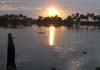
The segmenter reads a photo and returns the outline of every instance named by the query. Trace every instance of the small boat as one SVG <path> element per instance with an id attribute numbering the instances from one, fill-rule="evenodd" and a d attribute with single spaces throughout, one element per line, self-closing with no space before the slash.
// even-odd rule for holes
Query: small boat
<path id="1" fill-rule="evenodd" d="M 86 55 L 88 53 L 85 51 L 82 53 Z"/>
<path id="2" fill-rule="evenodd" d="M 45 32 L 37 32 L 40 34 L 45 34 Z"/>
<path id="3" fill-rule="evenodd" d="M 56 70 L 56 68 L 54 67 L 52 67 L 51 70 Z"/>

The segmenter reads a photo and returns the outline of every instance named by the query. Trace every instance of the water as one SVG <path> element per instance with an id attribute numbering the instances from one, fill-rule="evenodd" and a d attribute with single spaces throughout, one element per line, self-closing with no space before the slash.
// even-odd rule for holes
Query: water
<path id="1" fill-rule="evenodd" d="M 52 35 L 54 35 L 53 39 L 51 39 L 51 40 L 53 43 L 54 44 L 50 45 L 50 27 L 44 27 L 38 28 L 37 26 L 34 26 L 25 28 L 17 29 L 8 29 L 0 28 L 0 70 L 6 70 L 6 59 L 7 53 L 7 35 L 10 31 L 13 34 L 15 47 L 16 49 L 16 62 L 17 70 L 51 70 L 52 67 L 56 67 L 57 69 L 58 70 L 95 70 L 95 67 L 100 66 L 100 50 L 99 52 L 100 46 L 100 31 L 98 30 L 93 31 L 91 30 L 78 30 L 68 29 L 64 27 L 56 28 L 55 29 L 54 34 L 51 34 Z M 86 52 L 86 54 L 83 53 Z M 52 32 L 52 29 L 51 30 Z"/>

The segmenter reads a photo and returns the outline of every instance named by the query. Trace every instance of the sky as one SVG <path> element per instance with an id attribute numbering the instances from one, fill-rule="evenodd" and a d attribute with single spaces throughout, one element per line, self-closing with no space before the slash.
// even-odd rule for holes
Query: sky
<path id="1" fill-rule="evenodd" d="M 21 13 L 31 17 L 33 18 L 37 18 L 39 16 L 47 16 L 45 13 L 47 12 L 47 8 L 52 7 L 54 7 L 59 10 L 59 11 L 61 15 L 58 16 L 62 16 L 60 17 L 65 18 L 69 15 L 73 13 L 79 12 L 80 13 L 84 13 L 82 14 L 86 13 L 91 12 L 89 13 L 94 13 L 99 14 L 100 12 L 100 0 L 0 0 L 0 14 L 9 14 L 14 13 L 12 14 L 17 14 Z"/>

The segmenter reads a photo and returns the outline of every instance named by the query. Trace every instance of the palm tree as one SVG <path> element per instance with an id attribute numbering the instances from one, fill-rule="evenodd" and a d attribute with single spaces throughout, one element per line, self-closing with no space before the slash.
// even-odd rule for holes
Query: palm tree
<path id="1" fill-rule="evenodd" d="M 85 23 L 87 26 L 87 30 L 89 27 L 89 13 L 87 13 L 85 17 L 86 23 Z"/>
<path id="2" fill-rule="evenodd" d="M 74 23 L 74 20 L 72 16 L 68 16 L 67 18 L 63 20 L 63 25 L 70 27 L 72 27 Z"/>

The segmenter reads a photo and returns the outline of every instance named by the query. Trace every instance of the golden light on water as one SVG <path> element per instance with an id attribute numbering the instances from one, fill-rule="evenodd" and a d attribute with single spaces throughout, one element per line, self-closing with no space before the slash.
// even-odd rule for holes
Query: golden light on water
<path id="1" fill-rule="evenodd" d="M 55 36 L 55 30 L 56 30 L 54 26 L 50 26 L 49 31 L 49 44 L 50 46 L 54 46 Z"/>

